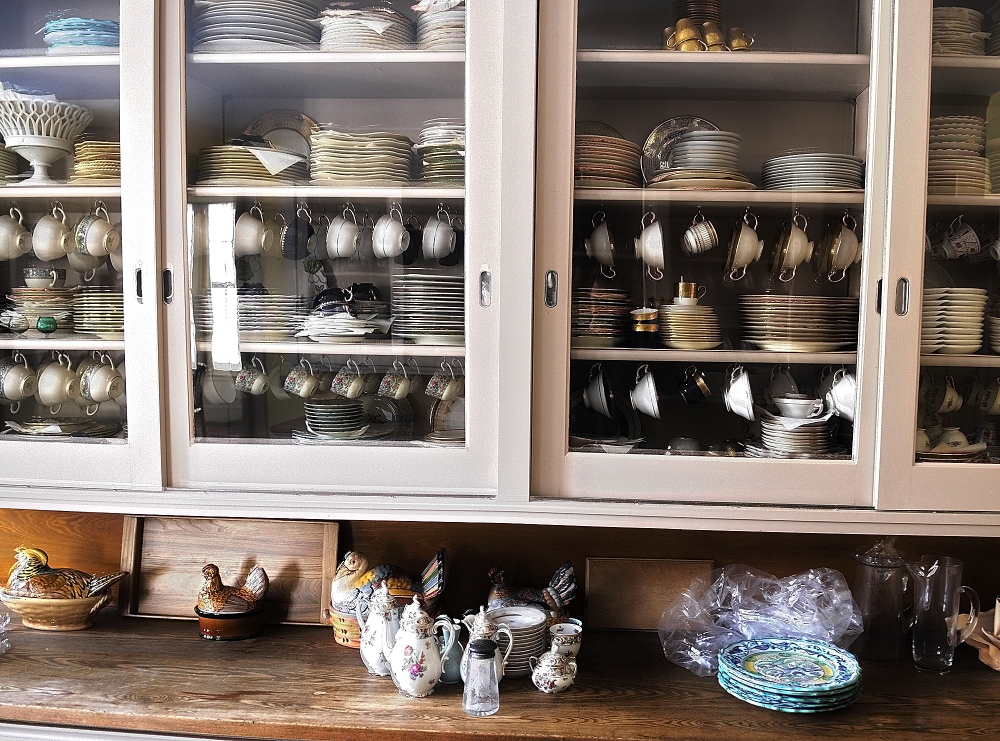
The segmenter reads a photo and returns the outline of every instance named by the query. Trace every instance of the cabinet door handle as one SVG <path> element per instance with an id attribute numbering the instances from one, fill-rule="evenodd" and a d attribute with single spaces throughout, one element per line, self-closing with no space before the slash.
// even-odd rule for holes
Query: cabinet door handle
<path id="1" fill-rule="evenodd" d="M 134 272 L 135 286 L 135 294 L 138 303 L 143 303 L 142 268 L 136 268 Z"/>
<path id="2" fill-rule="evenodd" d="M 161 275 L 162 299 L 164 304 L 171 304 L 173 297 L 173 283 L 172 270 L 169 268 L 163 270 Z"/>
<path id="3" fill-rule="evenodd" d="M 876 301 L 875 306 L 877 314 L 881 315 L 882 313 L 883 284 L 883 279 L 878 279 L 876 287 Z"/>
<path id="4" fill-rule="evenodd" d="M 492 279 L 490 267 L 484 264 L 481 269 L 479 283 L 479 302 L 481 306 L 485 308 L 491 306 L 492 296 Z"/>
<path id="5" fill-rule="evenodd" d="M 546 307 L 551 308 L 555 308 L 558 303 L 558 274 L 555 270 L 550 270 L 545 273 L 544 302 Z"/>
<path id="6" fill-rule="evenodd" d="M 906 316 L 909 306 L 909 281 L 905 278 L 899 278 L 896 285 L 895 300 L 895 313 L 899 316 Z"/>

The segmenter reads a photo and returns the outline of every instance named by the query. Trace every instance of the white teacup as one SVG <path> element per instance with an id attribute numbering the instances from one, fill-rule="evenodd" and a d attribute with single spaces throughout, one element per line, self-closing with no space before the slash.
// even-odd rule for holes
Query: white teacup
<path id="1" fill-rule="evenodd" d="M 78 370 L 78 375 L 80 379 L 80 397 L 93 404 L 98 404 L 110 401 L 120 396 L 125 389 L 125 381 L 108 356 L 103 356 L 100 362 L 92 363 L 85 366 L 82 371 Z M 88 407 L 88 414 L 91 413 Z"/>
<path id="2" fill-rule="evenodd" d="M 774 403 L 783 416 L 800 419 L 816 417 L 822 415 L 825 409 L 824 399 L 810 397 L 804 394 L 795 394 L 787 396 L 774 398 Z"/>
<path id="3" fill-rule="evenodd" d="M 273 218 L 269 220 L 264 224 L 261 241 L 261 254 L 265 257 L 272 259 L 278 259 L 283 257 L 282 251 L 284 234 L 287 227 L 288 223 L 283 214 L 277 213 Z"/>
<path id="4" fill-rule="evenodd" d="M 604 276 L 610 279 L 615 276 L 614 266 L 616 249 L 611 231 L 604 212 L 600 211 L 592 219 L 593 229 L 589 238 L 585 239 L 584 244 L 586 255 L 595 260 L 602 266 L 601 271 Z M 644 255 L 639 256 L 645 259 Z"/>
<path id="5" fill-rule="evenodd" d="M 358 247 L 357 242 L 360 228 L 358 224 L 355 211 L 349 206 L 344 209 L 343 214 L 335 217 L 331 222 L 327 230 L 326 245 L 327 256 L 331 259 L 352 257 L 357 253 Z"/>
<path id="6" fill-rule="evenodd" d="M 439 209 L 436 216 L 430 217 L 424 227 L 421 246 L 422 256 L 426 259 L 440 259 L 449 255 L 455 250 L 457 236 L 452 224 L 451 218 L 443 209 Z"/>
<path id="7" fill-rule="evenodd" d="M 821 399 L 825 399 L 827 394 L 831 389 L 836 379 L 836 375 L 837 371 L 842 369 L 845 373 L 847 368 L 836 368 L 832 366 L 825 366 L 821 372 L 821 379 L 817 391 L 817 397 Z"/>
<path id="8" fill-rule="evenodd" d="M 844 279 L 850 266 L 860 261 L 862 256 L 861 246 L 855 231 L 856 221 L 849 215 L 845 215 L 842 224 L 836 228 L 829 245 L 829 258 L 827 280 L 831 282 L 839 282 Z"/>
<path id="9" fill-rule="evenodd" d="M 121 236 L 112 223 L 105 205 L 99 201 L 93 212 L 83 217 L 76 227 L 74 234 L 76 251 L 97 258 L 102 258 L 113 252 L 118 251 L 121 246 Z"/>
<path id="10" fill-rule="evenodd" d="M 75 249 L 73 230 L 67 224 L 67 217 L 60 202 L 55 202 L 53 206 L 51 213 L 43 215 L 36 224 L 32 234 L 32 247 L 35 254 L 40 260 L 48 262 L 62 258 Z"/>
<path id="11" fill-rule="evenodd" d="M 761 257 L 764 247 L 763 240 L 759 239 L 756 230 L 758 224 L 757 217 L 748 211 L 737 224 L 732 234 L 724 279 L 730 282 L 740 280 L 745 276 L 747 267 Z"/>
<path id="12" fill-rule="evenodd" d="M 28 267 L 23 269 L 23 275 L 25 286 L 34 288 L 61 287 L 65 284 L 66 276 L 66 270 L 46 267 Z"/>
<path id="13" fill-rule="evenodd" d="M 969 441 L 963 432 L 957 427 L 945 427 L 937 442 L 937 446 L 946 445 L 950 448 L 965 448 L 969 446 Z"/>
<path id="14" fill-rule="evenodd" d="M 204 374 L 202 385 L 202 391 L 204 403 L 214 405 L 225 405 L 234 402 L 237 396 L 237 389 L 235 383 L 235 375 L 227 371 L 208 369 Z M 116 401 L 121 405 L 124 395 Z"/>
<path id="15" fill-rule="evenodd" d="M 660 412 L 658 402 L 658 396 L 655 381 L 648 365 L 644 364 L 637 369 L 636 386 L 629 392 L 632 405 L 635 409 L 655 419 L 660 419 Z"/>
<path id="16" fill-rule="evenodd" d="M 947 376 L 944 384 L 936 384 L 930 391 L 928 397 L 928 404 L 930 408 L 940 414 L 950 413 L 959 410 L 965 401 L 955 388 L 955 382 L 953 376 Z"/>
<path id="17" fill-rule="evenodd" d="M 80 273 L 84 282 L 90 282 L 95 276 L 97 271 L 104 263 L 104 258 L 94 256 L 76 251 L 72 251 L 66 256 L 70 268 Z"/>
<path id="18" fill-rule="evenodd" d="M 705 218 L 703 214 L 699 211 L 695 216 L 682 238 L 682 250 L 689 256 L 694 256 L 715 248 L 719 242 L 718 234 L 713 224 Z"/>
<path id="19" fill-rule="evenodd" d="M 366 214 L 359 228 L 356 241 L 357 249 L 351 261 L 359 261 L 364 263 L 373 261 L 375 257 L 373 242 L 374 232 L 374 220 L 370 215 Z"/>
<path id="20" fill-rule="evenodd" d="M 611 419 L 613 412 L 613 395 L 608 388 L 599 363 L 592 367 L 590 380 L 583 393 L 583 399 L 586 406 Z"/>
<path id="21" fill-rule="evenodd" d="M 9 215 L 0 215 L 0 260 L 12 260 L 32 250 L 32 235 L 23 227 L 23 213 L 14 205 L 9 211 Z"/>
<path id="22" fill-rule="evenodd" d="M 747 372 L 742 366 L 734 366 L 727 371 L 727 383 L 723 394 L 725 403 L 727 409 L 749 421 L 755 421 L 755 416 L 752 390 Z"/>
<path id="23" fill-rule="evenodd" d="M 241 214 L 235 223 L 234 250 L 236 256 L 243 256 L 258 255 L 262 253 L 265 228 L 262 210 L 260 204 L 255 203 L 248 212 Z"/>
<path id="24" fill-rule="evenodd" d="M 63 404 L 73 401 L 80 395 L 80 379 L 72 369 L 70 360 L 68 356 L 61 354 L 57 361 L 49 363 L 39 374 L 36 395 L 39 402 L 48 407 L 51 414 L 58 414 Z"/>
<path id="25" fill-rule="evenodd" d="M 986 415 L 993 416 L 1000 415 L 1000 378 L 990 383 L 982 394 L 979 406 L 981 411 Z"/>
<path id="26" fill-rule="evenodd" d="M 793 396 L 800 393 L 796 382 L 792 376 L 789 368 L 781 365 L 777 365 L 772 368 L 770 381 L 768 387 L 764 393 L 764 400 L 769 406 L 774 404 L 776 399 L 786 397 Z"/>
<path id="27" fill-rule="evenodd" d="M 380 217 L 375 226 L 373 233 L 373 250 L 376 257 L 381 258 L 394 258 L 402 254 L 409 247 L 410 235 L 403 220 L 401 204 L 393 203 L 389 213 Z"/>
<path id="28" fill-rule="evenodd" d="M 121 249 L 117 251 L 110 253 L 108 259 L 114 270 L 119 273 L 123 273 L 123 254 L 124 250 Z"/>
<path id="29" fill-rule="evenodd" d="M 835 381 L 825 400 L 828 407 L 836 414 L 852 422 L 854 421 L 857 397 L 857 380 L 853 374 L 838 369 Z"/>
<path id="30" fill-rule="evenodd" d="M 771 279 L 781 282 L 790 282 L 794 277 L 797 267 L 811 258 L 814 245 L 809 240 L 805 230 L 808 220 L 801 214 L 796 212 L 792 220 L 784 225 L 781 236 L 776 244 L 771 263 Z"/>
<path id="31" fill-rule="evenodd" d="M 22 354 L 16 351 L 12 356 L 5 358 L 0 363 L 0 401 L 17 402 L 30 397 L 34 395 L 37 389 L 38 380 L 35 372 L 29 365 Z"/>
<path id="32" fill-rule="evenodd" d="M 931 449 L 929 436 L 927 434 L 926 430 L 922 428 L 916 428 L 915 439 L 915 448 L 916 452 L 925 452 Z"/>
<path id="33" fill-rule="evenodd" d="M 642 230 L 639 236 L 635 238 L 635 254 L 646 264 L 646 272 L 652 280 L 661 280 L 664 276 L 662 271 L 665 266 L 664 239 L 661 221 L 657 221 L 654 213 L 648 212 L 641 219 Z M 593 235 L 589 241 L 592 249 L 595 243 Z M 599 224 L 595 232 L 607 223 L 606 221 Z M 613 266 L 613 251 L 610 266 Z M 647 225 L 647 216 L 650 220 Z M 604 265 L 604 261 L 598 260 Z"/>

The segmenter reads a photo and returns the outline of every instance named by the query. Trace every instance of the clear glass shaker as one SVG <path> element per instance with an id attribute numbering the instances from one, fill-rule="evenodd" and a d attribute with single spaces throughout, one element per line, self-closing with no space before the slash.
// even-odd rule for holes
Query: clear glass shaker
<path id="1" fill-rule="evenodd" d="M 491 640 L 485 639 L 476 639 L 469 643 L 469 658 L 463 695 L 463 709 L 465 713 L 475 716 L 488 716 L 496 713 L 499 709 L 499 690 L 496 663 L 497 643 Z"/>

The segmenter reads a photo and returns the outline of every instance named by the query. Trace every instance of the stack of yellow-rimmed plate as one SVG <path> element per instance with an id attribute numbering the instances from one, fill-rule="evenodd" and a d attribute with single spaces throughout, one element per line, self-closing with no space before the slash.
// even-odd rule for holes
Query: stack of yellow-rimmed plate
<path id="1" fill-rule="evenodd" d="M 988 298 L 988 290 L 975 288 L 938 288 L 923 290 L 921 353 L 968 354 L 977 352 L 982 347 L 985 309 Z"/>
<path id="2" fill-rule="evenodd" d="M 75 144 L 74 168 L 71 182 L 75 183 L 101 185 L 112 185 L 120 183 L 121 171 L 120 144 L 116 142 L 96 141 L 82 141 Z"/>
<path id="3" fill-rule="evenodd" d="M 327 185 L 352 184 L 378 186 L 409 185 L 414 164 L 413 142 L 407 136 L 383 131 L 357 132 L 336 131 L 324 125 L 313 131 L 311 138 L 310 172 L 313 184 Z"/>
<path id="4" fill-rule="evenodd" d="M 659 336 L 666 346 L 674 349 L 693 350 L 707 350 L 716 348 L 723 342 L 718 317 L 711 306 L 664 304 L 659 307 Z"/>
<path id="5" fill-rule="evenodd" d="M 994 147 L 987 148 L 985 119 L 977 116 L 942 116 L 931 119 L 929 132 L 928 193 L 934 195 L 953 195 L 957 194 L 976 195 L 990 192 L 990 161 L 984 156 L 985 152 L 993 153 Z"/>
<path id="6" fill-rule="evenodd" d="M 641 157 L 642 151 L 639 145 L 625 139 L 607 136 L 584 134 L 577 134 L 575 141 L 575 163 L 574 170 L 576 187 L 587 188 L 605 188 L 638 187 L 642 185 Z"/>
<path id="7" fill-rule="evenodd" d="M 307 179 L 306 157 L 298 153 L 262 147 L 251 147 L 235 145 L 223 145 L 202 149 L 199 156 L 199 185 L 273 185 L 277 186 L 300 184 Z"/>
<path id="8" fill-rule="evenodd" d="M 856 344 L 858 333 L 858 299 L 850 297 L 840 298 L 776 295 L 745 295 L 739 297 L 743 323 L 744 339 L 765 350 L 780 352 L 830 352 Z"/>
<path id="9" fill-rule="evenodd" d="M 95 287 L 87 286 L 74 298 L 74 314 L 73 323 L 75 332 L 96 335 L 103 339 L 116 340 L 124 338 L 124 317 L 123 294 L 108 287 Z"/>

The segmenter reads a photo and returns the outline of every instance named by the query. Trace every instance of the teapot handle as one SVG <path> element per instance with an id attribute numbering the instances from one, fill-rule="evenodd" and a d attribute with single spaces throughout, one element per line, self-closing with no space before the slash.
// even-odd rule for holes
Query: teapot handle
<path id="1" fill-rule="evenodd" d="M 442 659 L 447 656 L 453 646 L 456 639 L 457 629 L 450 619 L 445 617 L 439 617 L 434 624 L 435 633 L 439 627 L 445 630 L 446 636 L 444 644 L 439 648 Z"/>
<path id="2" fill-rule="evenodd" d="M 529 656 L 528 660 L 530 668 L 533 673 L 536 667 L 538 662 L 538 658 L 534 656 Z"/>
<path id="3" fill-rule="evenodd" d="M 572 672 L 573 677 L 575 678 L 578 670 L 578 666 L 575 658 L 570 658 L 568 662 Z"/>
<path id="4" fill-rule="evenodd" d="M 501 635 L 506 635 L 507 639 L 507 646 L 503 656 L 503 666 L 506 667 L 508 659 L 513 647 L 513 640 L 511 631 L 507 625 L 500 624 L 496 632 L 497 638 Z"/>
<path id="5" fill-rule="evenodd" d="M 962 586 L 959 591 L 966 593 L 970 601 L 970 609 L 969 620 L 965 627 L 959 630 L 957 643 L 961 643 L 965 641 L 976 628 L 978 621 L 980 609 L 979 599 L 977 593 L 971 588 L 966 586 Z"/>
<path id="6" fill-rule="evenodd" d="M 363 616 L 362 605 L 369 606 L 369 618 L 370 616 L 370 607 L 366 600 L 358 599 L 355 604 L 355 613 L 361 632 L 363 632 L 366 626 L 366 621 Z"/>

